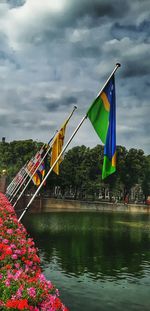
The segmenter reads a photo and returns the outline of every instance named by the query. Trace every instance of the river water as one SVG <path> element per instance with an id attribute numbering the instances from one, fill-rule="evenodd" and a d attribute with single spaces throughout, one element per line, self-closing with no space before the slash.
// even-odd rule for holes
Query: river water
<path id="1" fill-rule="evenodd" d="M 33 214 L 29 214 L 25 217 L 23 222 L 28 231 L 34 239 L 36 245 L 39 249 L 39 254 L 42 262 L 42 266 L 45 276 L 59 289 L 61 298 L 66 306 L 72 311 L 123 311 L 132 310 L 146 311 L 150 310 L 150 214 L 140 214 L 97 212 L 49 212 L 51 213 Z"/>

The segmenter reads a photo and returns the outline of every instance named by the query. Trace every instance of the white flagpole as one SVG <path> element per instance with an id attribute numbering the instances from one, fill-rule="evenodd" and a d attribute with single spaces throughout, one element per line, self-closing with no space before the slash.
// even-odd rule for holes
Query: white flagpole
<path id="1" fill-rule="evenodd" d="M 8 186 L 7 187 L 6 192 L 10 189 L 13 183 L 14 181 L 15 183 L 15 180 L 17 177 L 22 171 L 26 165 L 26 162 L 23 166 L 15 176 Z"/>
<path id="2" fill-rule="evenodd" d="M 21 183 L 22 185 L 25 180 L 26 176 L 26 172 L 24 169 L 21 176 L 20 174 L 20 178 L 22 178 L 21 182 L 19 181 L 15 184 L 14 185 L 12 189 L 11 190 L 8 195 L 10 200 L 11 197 L 13 197 L 14 193 L 16 190 L 20 185 Z"/>
<path id="3" fill-rule="evenodd" d="M 26 170 L 26 167 L 25 169 L 25 173 L 27 174 L 24 175 L 25 177 L 19 185 L 18 189 L 16 186 L 17 189 L 14 189 L 17 191 L 13 192 L 13 196 L 10 201 L 11 203 L 12 201 L 17 194 L 19 190 L 20 190 L 22 186 L 25 182 L 28 177 L 29 177 L 29 180 L 27 181 L 29 181 L 31 177 L 30 172 L 29 170 L 29 174 Z M 32 158 L 31 159 L 28 163 L 33 160 L 33 162 L 37 154 L 36 152 L 36 155 Z M 39 152 L 41 152 L 41 151 L 45 144 L 44 144 L 40 150 Z M 37 171 L 34 171 L 34 175 L 35 173 Z M 32 171 L 32 168 L 31 169 Z"/>
<path id="4" fill-rule="evenodd" d="M 20 184 L 18 184 L 18 188 L 17 186 L 11 195 L 12 196 L 13 194 L 13 196 L 10 201 L 11 203 L 12 201 L 17 194 L 19 190 L 20 190 L 22 186 L 25 182 L 27 178 L 31 176 L 26 170 L 27 165 L 26 164 L 24 178 Z M 34 157 L 33 157 L 29 160 L 27 164 L 31 161 L 35 159 L 37 154 L 39 153 L 37 152 Z M 40 153 L 43 148 L 45 144 L 44 143 L 39 152 Z"/>
<path id="5" fill-rule="evenodd" d="M 25 186 L 21 192 L 13 205 L 13 207 L 15 207 L 17 203 L 23 194 L 30 182 L 38 169 L 45 158 L 50 150 L 52 145 L 52 142 L 49 147 L 43 157 L 38 165 L 35 169 L 34 172 L 33 172 Z"/>
<path id="6" fill-rule="evenodd" d="M 13 195 L 13 197 L 10 202 L 11 202 L 14 197 L 17 194 L 21 187 L 24 183 L 26 181 L 27 177 L 31 177 L 30 176 L 26 170 L 26 168 L 29 162 L 33 160 L 36 156 L 38 152 L 37 152 L 34 157 L 33 157 L 28 161 L 26 163 L 20 170 L 14 178 L 10 184 L 7 188 L 6 194 L 10 199 Z M 19 182 L 15 182 L 15 180 L 19 175 L 22 171 L 23 170 L 25 171 L 21 177 L 23 177 L 23 179 L 21 183 L 18 181 Z M 44 143 L 39 152 L 41 152 L 41 151 L 43 148 L 45 144 Z M 19 187 L 17 190 L 18 185 Z M 15 194 L 14 193 L 15 191 Z"/>
<path id="7" fill-rule="evenodd" d="M 24 169 L 23 175 L 20 177 L 22 177 L 22 181 L 20 183 L 18 182 L 12 191 L 9 196 L 9 200 L 11 203 L 14 197 L 18 192 L 22 186 L 25 182 L 28 177 L 29 177 L 31 176 L 27 173 L 26 169 L 27 165 Z M 28 163 L 33 159 L 32 157 L 31 159 Z"/>
<path id="8" fill-rule="evenodd" d="M 6 195 L 9 194 L 7 195 L 11 194 L 11 193 L 16 185 L 20 182 L 18 180 L 17 182 L 17 177 L 19 180 L 19 175 L 20 177 L 22 173 L 25 168 L 25 166 L 28 164 L 26 163 L 20 170 L 17 174 L 13 179 L 12 181 L 7 188 L 6 193 Z"/>
<path id="9" fill-rule="evenodd" d="M 13 205 L 13 207 L 15 207 L 18 201 L 21 197 L 29 184 L 36 172 L 45 158 L 50 150 L 53 144 L 53 142 L 58 131 L 57 131 L 53 138 L 49 147 L 44 156 L 41 160 L 37 167 L 36 167 L 34 172 L 33 173 L 25 186 L 22 191 Z M 68 123 L 69 121 L 72 116 L 74 112 L 77 108 L 75 105 L 67 120 Z"/>
<path id="10" fill-rule="evenodd" d="M 67 148 L 68 146 L 71 142 L 76 134 L 87 117 L 87 115 L 85 115 L 81 120 L 77 127 L 76 128 L 68 141 L 60 153 L 56 160 L 53 164 L 41 183 L 31 199 L 27 205 L 25 209 L 21 215 L 18 220 L 20 222 L 23 217 L 27 211 L 34 199 L 42 187 L 48 177 L 59 160 Z M 110 75 L 107 80 L 98 94 L 99 96 L 102 93 L 105 87 L 113 75 L 116 71 L 121 65 L 118 63 L 117 63 L 114 69 Z"/>
<path id="11" fill-rule="evenodd" d="M 25 177 L 22 181 L 22 182 L 18 184 L 18 188 L 16 187 L 12 194 L 11 193 L 10 198 L 13 194 L 13 196 L 10 201 L 11 203 L 12 201 L 17 194 L 19 190 L 20 190 L 22 186 L 25 182 L 28 177 L 31 177 L 30 172 L 28 173 L 26 169 L 27 165 L 26 164 L 25 171 L 24 177 Z M 31 158 L 27 163 L 27 164 L 31 162 L 30 161 L 34 160 L 33 161 L 35 160 L 33 159 L 36 159 L 37 154 L 40 153 L 46 144 L 43 144 L 43 145 L 40 150 L 40 151 L 37 152 L 34 157 Z M 49 142 L 48 143 L 49 145 Z"/>
<path id="12" fill-rule="evenodd" d="M 86 118 L 86 116 L 83 118 L 82 119 L 80 123 L 68 141 L 65 146 L 62 150 L 61 152 L 54 163 L 53 164 L 41 183 L 31 199 L 25 209 L 22 214 L 18 220 L 20 223 L 20 221 L 26 212 L 36 196 L 41 188 L 45 182 L 47 178 L 53 169 L 56 164 L 59 160 L 62 155 L 72 140 L 78 130 Z"/>
<path id="13" fill-rule="evenodd" d="M 12 202 L 14 198 L 23 185 L 29 177 L 30 177 L 26 171 L 25 172 L 24 177 L 22 181 L 18 186 L 18 187 L 15 188 L 11 196 L 12 196 L 10 200 L 8 201 Z"/>

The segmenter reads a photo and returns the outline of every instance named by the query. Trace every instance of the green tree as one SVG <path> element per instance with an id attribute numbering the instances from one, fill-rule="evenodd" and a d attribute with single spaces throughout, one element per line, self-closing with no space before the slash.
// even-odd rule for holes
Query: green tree
<path id="1" fill-rule="evenodd" d="M 86 155 L 88 152 L 89 148 L 86 148 L 83 144 L 83 146 L 74 147 L 65 154 L 64 160 L 61 167 L 61 188 L 65 191 L 71 189 L 75 199 L 76 199 L 78 195 L 80 197 L 83 190 L 85 181 L 87 177 L 87 169 L 85 165 L 85 161 Z"/>
<path id="2" fill-rule="evenodd" d="M 149 194 L 150 196 L 150 155 L 146 157 L 145 158 L 145 162 L 144 166 L 143 179 L 141 185 L 143 193 L 145 197 L 145 201 L 147 198 Z"/>
<path id="3" fill-rule="evenodd" d="M 53 193 L 56 186 L 58 186 L 61 190 L 62 195 L 66 195 L 71 193 L 74 198 L 85 199 L 83 198 L 93 199 L 93 200 L 99 197 L 99 191 L 107 186 L 109 187 L 110 195 L 115 197 L 120 196 L 120 192 L 124 192 L 124 195 L 129 194 L 131 190 L 131 188 L 137 184 L 141 187 L 146 198 L 150 193 L 150 156 L 145 156 L 143 150 L 139 149 L 139 150 L 133 148 L 128 151 L 124 146 L 117 146 L 117 168 L 116 173 L 111 175 L 102 182 L 101 175 L 103 162 L 104 152 L 103 146 L 99 145 L 93 148 L 88 148 L 83 145 L 81 146 L 76 146 L 65 153 L 64 158 L 60 166 L 60 175 L 58 176 L 54 173 L 50 174 L 46 183 L 46 187 L 42 188 L 42 192 Z M 26 140 L 24 141 L 15 141 L 8 143 L 0 143 L 0 172 L 6 168 L 9 181 L 13 178 L 24 164 L 40 149 L 43 144 L 30 140 Z"/>
<path id="4" fill-rule="evenodd" d="M 139 150 L 132 148 L 125 155 L 125 157 L 122 162 L 122 167 L 120 167 L 120 179 L 124 186 L 124 195 L 129 194 L 131 189 L 135 184 L 140 183 L 141 183 L 142 180 L 144 175 L 144 169 L 143 171 L 145 160 L 145 158 L 143 150 L 139 149 Z"/>
<path id="5" fill-rule="evenodd" d="M 25 140 L 23 141 L 15 141 L 8 143 L 0 143 L 0 172 L 4 169 L 6 169 L 8 177 L 8 182 L 15 176 L 20 169 L 27 161 L 31 159 L 40 148 L 42 144 L 43 143 L 39 143 L 32 141 L 34 140 Z"/>

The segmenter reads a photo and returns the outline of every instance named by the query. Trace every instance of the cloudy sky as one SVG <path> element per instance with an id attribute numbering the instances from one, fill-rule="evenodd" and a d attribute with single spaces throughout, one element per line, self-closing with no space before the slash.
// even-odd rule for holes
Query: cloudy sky
<path id="1" fill-rule="evenodd" d="M 141 148 L 148 154 L 150 150 L 150 124 L 149 120 L 150 116 L 150 32 L 150 0 L 141 0 L 61 0 L 0 0 L 0 137 L 5 136 L 7 141 L 33 138 L 31 139 L 47 142 L 56 129 L 60 126 L 71 111 L 73 106 L 77 104 L 78 108 L 70 122 L 67 132 L 67 138 L 71 134 L 84 115 L 117 62 L 121 63 L 121 67 L 116 73 L 117 124 L 117 144 L 123 145 L 127 148 Z M 99 139 L 88 120 L 86 120 L 80 129 L 70 147 L 83 144 L 92 147 L 99 143 Z"/>

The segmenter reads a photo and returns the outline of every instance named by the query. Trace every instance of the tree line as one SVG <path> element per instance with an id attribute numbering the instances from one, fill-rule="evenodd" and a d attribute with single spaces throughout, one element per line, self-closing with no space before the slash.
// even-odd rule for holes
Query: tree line
<path id="1" fill-rule="evenodd" d="M 91 200 L 104 199 L 106 196 L 106 189 L 109 193 L 109 199 L 124 200 L 126 196 L 131 199 L 132 190 L 134 189 L 134 200 L 146 200 L 147 196 L 150 195 L 150 155 L 145 155 L 143 150 L 132 148 L 128 150 L 123 146 L 117 146 L 117 171 L 104 180 L 101 179 L 101 175 L 103 162 L 103 146 L 99 145 L 93 148 L 90 148 L 83 145 L 74 147 L 65 153 L 64 158 L 60 166 L 60 175 L 58 176 L 54 173 L 49 175 L 46 185 L 42 190 L 42 194 L 60 197 L 68 197 L 74 199 L 93 199 Z M 0 143 L 0 172 L 5 169 L 7 172 L 8 183 L 12 179 L 23 165 L 38 151 L 43 144 L 32 140 L 26 140 L 24 141 L 15 141 L 8 143 Z M 49 164 L 51 159 L 46 159 Z"/>

